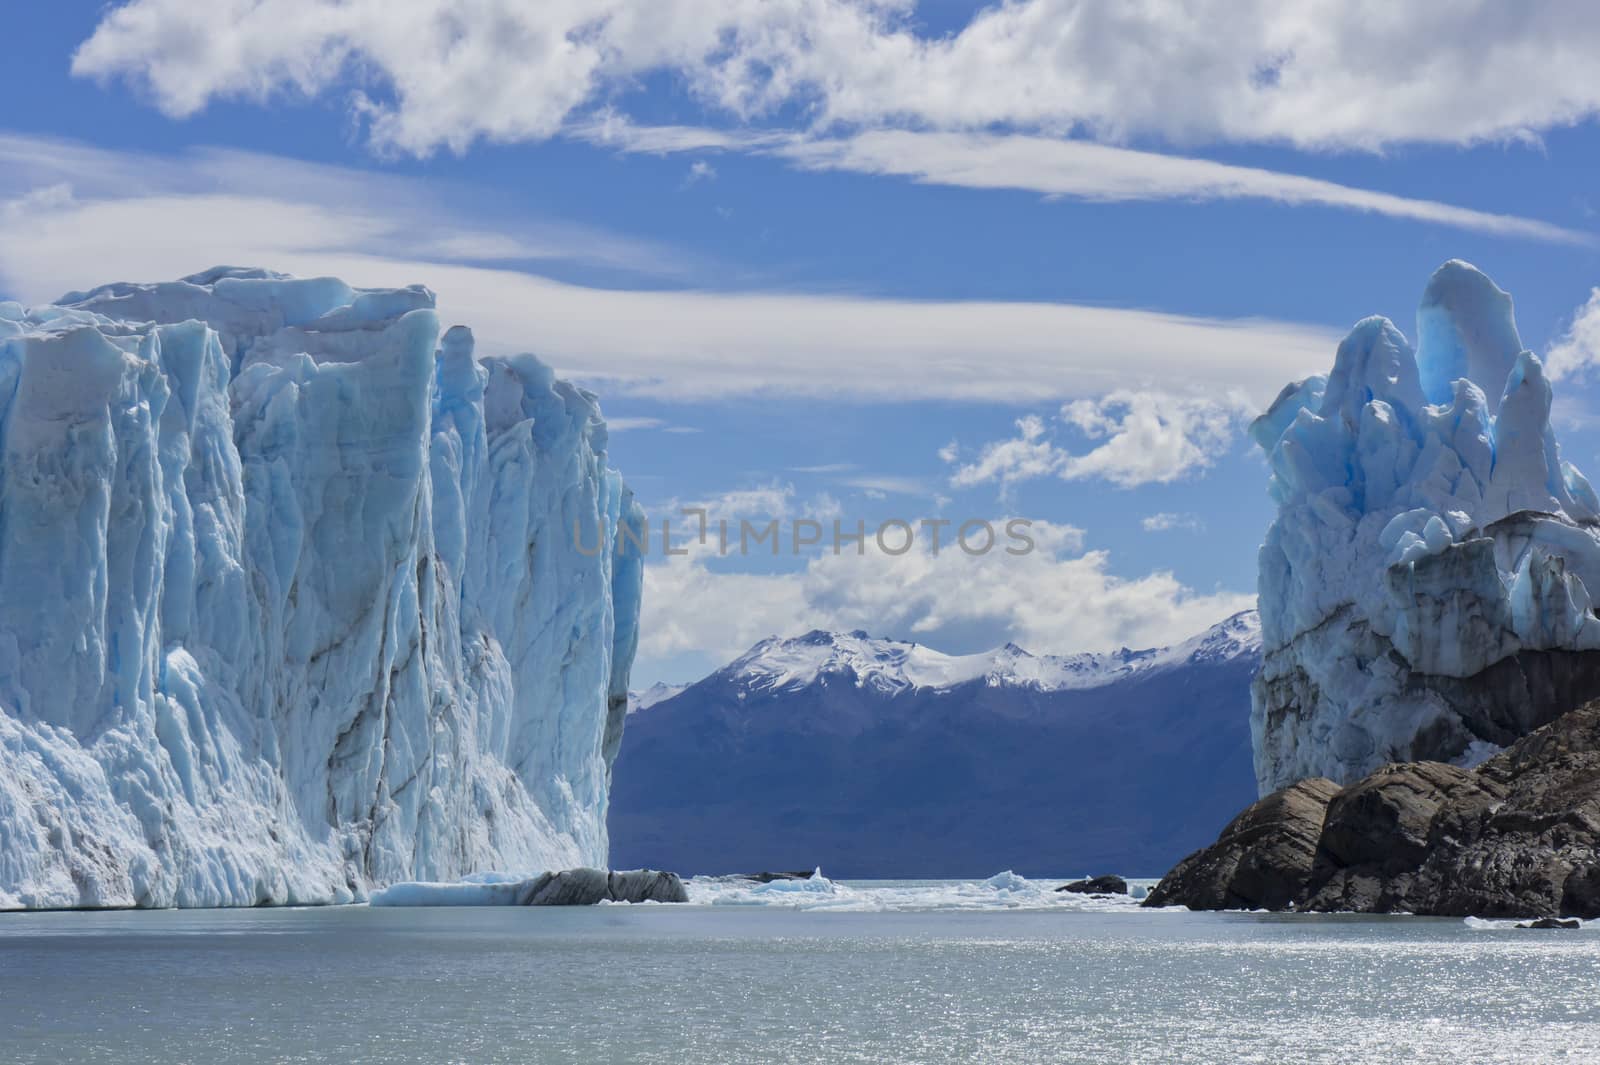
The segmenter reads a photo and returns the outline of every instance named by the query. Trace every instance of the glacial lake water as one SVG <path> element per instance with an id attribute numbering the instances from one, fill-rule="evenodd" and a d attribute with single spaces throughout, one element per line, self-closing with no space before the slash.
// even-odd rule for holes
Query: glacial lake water
<path id="1" fill-rule="evenodd" d="M 1600 1061 L 1600 926 L 1575 932 L 1514 931 L 1508 924 L 1438 919 L 1187 913 L 1057 896 L 1043 884 L 990 882 L 831 885 L 765 892 L 690 885 L 697 903 L 564 909 L 354 907 L 274 910 L 0 914 L 0 1062 L 870 1062 L 1267 1063 Z"/>

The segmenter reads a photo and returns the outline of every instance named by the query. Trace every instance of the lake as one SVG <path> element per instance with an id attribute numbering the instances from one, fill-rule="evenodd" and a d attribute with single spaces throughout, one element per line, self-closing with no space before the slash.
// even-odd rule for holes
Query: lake
<path id="1" fill-rule="evenodd" d="M 0 1060 L 8 1062 L 792 1062 L 1400 1062 L 1600 1061 L 1600 932 L 1515 931 L 1508 923 L 1435 919 L 1143 911 L 1129 903 L 1057 895 L 1053 883 L 1000 877 L 988 882 L 828 883 L 759 889 L 693 880 L 690 904 L 572 908 L 374 908 L 0 914 Z"/>

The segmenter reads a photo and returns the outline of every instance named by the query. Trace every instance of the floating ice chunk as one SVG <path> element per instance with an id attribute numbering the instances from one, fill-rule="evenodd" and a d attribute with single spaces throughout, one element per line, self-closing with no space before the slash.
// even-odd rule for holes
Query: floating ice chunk
<path id="1" fill-rule="evenodd" d="M 1028 886 L 1028 881 L 1009 870 L 995 874 L 984 882 L 986 886 L 1000 890 L 1007 891 L 1025 890 Z"/>

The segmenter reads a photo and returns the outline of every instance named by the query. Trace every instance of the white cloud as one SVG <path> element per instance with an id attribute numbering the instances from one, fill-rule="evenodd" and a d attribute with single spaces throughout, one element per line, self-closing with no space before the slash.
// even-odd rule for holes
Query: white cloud
<path id="1" fill-rule="evenodd" d="M 704 160 L 696 160 L 690 166 L 684 181 L 684 187 L 690 186 L 698 182 L 715 180 L 717 176 L 717 171 L 712 165 Z"/>
<path id="2" fill-rule="evenodd" d="M 377 144 L 411 152 L 549 136 L 653 72 L 672 72 L 706 105 L 737 117 L 765 115 L 799 104 L 822 125 L 910 124 L 939 129 L 978 129 L 997 125 L 1059 133 L 1079 129 L 1109 140 L 1150 134 L 1173 142 L 1254 141 L 1373 149 L 1400 142 L 1462 143 L 1518 137 L 1591 118 L 1600 107 L 1592 56 L 1600 49 L 1600 9 L 1591 4 L 1355 4 L 1334 0 L 1151 0 L 1019 0 L 982 9 L 958 34 L 918 36 L 914 0 L 548 0 L 536 5 L 464 5 L 443 0 L 130 0 L 109 10 L 72 60 L 80 76 L 131 78 L 171 116 L 191 116 L 216 98 L 265 99 L 276 93 L 311 95 L 357 80 L 372 94 L 355 98 Z"/>
<path id="3" fill-rule="evenodd" d="M 698 264 L 680 251 L 587 226 L 527 214 L 511 204 L 486 202 L 482 193 L 452 182 L 430 181 L 233 150 L 205 148 L 174 154 L 113 151 L 66 140 L 0 132 L 0 203 L 10 199 L 3 242 L 15 249 L 27 239 L 63 241 L 62 248 L 34 250 L 28 273 L 46 273 L 29 284 L 30 298 L 59 295 L 64 273 L 76 277 L 70 288 L 106 279 L 105 273 L 85 278 L 84 271 L 140 261 L 137 251 L 96 262 L 96 244 L 126 238 L 170 246 L 177 256 L 148 248 L 149 259 L 181 264 L 158 273 L 122 274 L 118 277 L 169 277 L 192 272 L 234 254 L 358 249 L 367 254 L 424 261 L 549 264 L 571 262 L 663 278 L 680 278 Z"/>
<path id="4" fill-rule="evenodd" d="M 952 486 L 967 487 L 997 481 L 1003 488 L 1020 481 L 1050 476 L 1068 480 L 1100 479 L 1124 488 L 1153 483 L 1168 483 L 1208 468 L 1231 444 L 1236 428 L 1251 406 L 1240 396 L 1215 399 L 1199 396 L 1119 389 L 1102 396 L 1071 401 L 1060 410 L 1060 422 L 1092 441 L 1104 441 L 1086 452 L 1075 453 L 1050 440 L 1044 420 L 1033 414 L 1017 420 L 1018 436 L 984 445 L 976 462 L 958 467 L 950 477 Z"/>
<path id="5" fill-rule="evenodd" d="M 1086 454 L 1070 456 L 1062 467 L 1061 476 L 1069 480 L 1100 478 L 1122 487 L 1170 482 L 1209 467 L 1230 445 L 1237 423 L 1250 410 L 1247 403 L 1149 392 L 1119 390 L 1097 400 L 1075 400 L 1062 409 L 1062 418 L 1092 439 L 1105 441 Z"/>
<path id="6" fill-rule="evenodd" d="M 1018 435 L 1012 439 L 991 443 L 984 446 L 977 461 L 957 469 L 950 478 L 953 487 L 965 487 L 996 481 L 1004 484 L 1058 474 L 1068 456 L 1045 437 L 1045 423 L 1038 415 L 1027 415 L 1017 420 Z M 938 452 L 947 463 L 955 462 L 955 449 L 947 445 Z"/>
<path id="7" fill-rule="evenodd" d="M 927 399 L 1012 402 L 1048 402 L 1158 386 L 1214 394 L 1236 388 L 1265 403 L 1288 378 L 1325 368 L 1338 339 L 1333 329 L 1256 319 L 1217 319 L 1063 303 L 888 300 L 845 295 L 585 287 L 514 267 L 454 262 L 443 248 L 451 241 L 500 239 L 506 231 L 440 206 L 474 203 L 462 190 L 261 156 L 200 152 L 171 157 L 98 151 L 63 142 L 0 137 L 0 198 L 29 203 L 0 228 L 0 285 L 23 300 L 44 301 L 106 281 L 172 279 L 221 262 L 265 266 L 305 275 L 335 274 L 357 285 L 427 284 L 438 293 L 443 318 L 472 325 L 483 354 L 537 351 L 563 372 L 602 385 L 605 390 L 696 400 L 743 394 L 800 395 L 883 401 Z M 597 255 L 642 271 L 679 258 L 663 250 L 584 230 L 530 225 L 529 243 L 551 258 Z M 65 183 L 76 193 L 27 201 L 28 192 Z"/>
<path id="8" fill-rule="evenodd" d="M 1144 530 L 1152 532 L 1177 531 L 1188 531 L 1193 532 L 1204 531 L 1205 522 L 1197 515 L 1189 513 L 1158 512 L 1142 519 L 1141 524 Z"/>
<path id="9" fill-rule="evenodd" d="M 1084 551 L 1081 529 L 1038 522 L 1029 530 L 1038 546 L 1032 553 L 1015 557 L 998 550 L 976 557 L 946 547 L 935 556 L 924 536 L 910 552 L 893 558 L 880 552 L 869 533 L 865 554 L 824 552 L 808 559 L 799 572 L 764 574 L 724 571 L 713 566 L 704 552 L 647 565 L 640 676 L 674 655 L 703 651 L 726 661 L 765 636 L 825 629 L 864 628 L 877 634 L 917 640 L 944 651 L 973 652 L 1012 640 L 1039 653 L 1163 645 L 1188 637 L 1227 615 L 1253 605 L 1254 596 L 1223 591 L 1201 594 L 1164 571 L 1126 579 L 1111 574 L 1106 551 Z"/>
<path id="10" fill-rule="evenodd" d="M 662 419 L 651 417 L 607 417 L 606 422 L 609 432 L 622 432 L 665 428 L 668 424 Z"/>
<path id="11" fill-rule="evenodd" d="M 740 132 L 677 126 L 638 126 L 613 112 L 602 120 L 580 124 L 565 135 L 623 153 L 663 155 L 710 150 L 738 151 L 781 158 L 800 168 L 903 177 L 924 184 L 977 189 L 1010 189 L 1093 202 L 1181 200 L 1196 201 L 1254 199 L 1290 206 L 1312 205 L 1381 215 L 1498 235 L 1585 246 L 1597 243 L 1595 234 L 1518 216 L 1470 209 L 1431 200 L 1411 198 L 1292 174 L 1177 155 L 1040 135 L 891 129 L 861 131 L 842 136 Z"/>
<path id="12" fill-rule="evenodd" d="M 1595 244 L 1594 235 L 1527 218 L 1468 209 L 1429 200 L 1413 199 L 1302 176 L 1200 159 L 1041 136 L 882 130 L 841 138 L 797 141 L 775 152 L 806 168 L 901 176 L 921 183 L 983 189 L 1016 189 L 1092 201 L 1260 199 L 1286 205 L 1316 205 L 1372 213 L 1507 236 L 1583 245 Z"/>
<path id="13" fill-rule="evenodd" d="M 1600 107 L 1591 58 L 1600 47 L 1600 7 L 1547 5 L 1522 12 L 1482 5 L 1470 15 L 1445 5 L 1365 5 L 1326 0 L 1167 0 L 1131 5 L 1115 0 L 1018 0 L 984 9 L 959 33 L 934 39 L 917 35 L 915 0 L 547 0 L 539 4 L 463 6 L 448 0 L 127 0 L 109 11 L 72 60 L 78 75 L 130 79 L 171 116 L 191 116 L 216 98 L 270 99 L 274 94 L 315 95 L 358 83 L 353 107 L 379 150 L 426 155 L 442 147 L 461 153 L 474 143 L 540 140 L 562 134 L 643 151 L 761 150 L 787 155 L 803 166 L 899 175 L 937 184 L 1015 188 L 1100 200 L 1258 197 L 1284 203 L 1332 205 L 1511 235 L 1588 243 L 1591 236 L 1544 223 L 1249 168 L 1086 143 L 1152 138 L 1171 144 L 1284 141 L 1304 148 L 1379 148 L 1402 142 L 1463 143 L 1514 138 L 1592 118 Z M 671 72 L 709 110 L 738 122 L 803 113 L 811 123 L 786 129 L 635 128 L 620 106 L 651 72 Z"/>
<path id="14" fill-rule="evenodd" d="M 858 468 L 857 464 L 852 462 L 837 462 L 812 465 L 788 467 L 791 472 L 810 474 L 826 474 L 850 472 Z"/>
<path id="15" fill-rule="evenodd" d="M 1600 287 L 1593 289 L 1587 302 L 1576 311 L 1567 329 L 1549 347 L 1545 361 L 1546 370 L 1552 380 L 1589 373 L 1600 360 Z"/>
<path id="16" fill-rule="evenodd" d="M 892 475 L 861 475 L 841 478 L 839 483 L 845 486 L 871 493 L 878 493 L 879 497 L 891 495 L 899 495 L 930 498 L 935 494 L 931 485 L 921 478 Z"/>

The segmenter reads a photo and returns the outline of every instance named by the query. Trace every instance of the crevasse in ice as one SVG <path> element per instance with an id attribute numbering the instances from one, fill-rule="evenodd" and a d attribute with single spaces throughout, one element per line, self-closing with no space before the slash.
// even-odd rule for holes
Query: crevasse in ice
<path id="1" fill-rule="evenodd" d="M 221 268 L 172 283 L 110 286 L 31 309 L 0 302 L 0 906 L 202 906 L 345 901 L 394 880 L 450 879 L 483 868 L 549 869 L 605 864 L 607 779 L 620 734 L 637 631 L 642 559 L 612 552 L 618 523 L 644 520 L 619 475 L 606 467 L 606 432 L 594 395 L 558 379 L 534 356 L 474 359 L 471 332 L 456 326 L 441 336 L 428 289 L 357 290 L 333 278 L 296 279 L 265 271 Z"/>
<path id="2" fill-rule="evenodd" d="M 1277 515 L 1259 552 L 1259 588 L 1265 659 L 1252 689 L 1257 782 L 1263 794 L 1310 775 L 1349 781 L 1387 761 L 1427 758 L 1471 763 L 1585 699 L 1600 695 L 1600 621 L 1592 609 L 1591 590 L 1600 590 L 1600 502 L 1582 473 L 1561 459 L 1551 422 L 1552 390 L 1539 359 L 1521 346 L 1510 297 L 1466 262 L 1451 261 L 1434 273 L 1418 310 L 1418 348 L 1382 317 L 1360 321 L 1339 347 L 1332 372 L 1289 385 L 1250 430 L 1269 457 Z"/>

